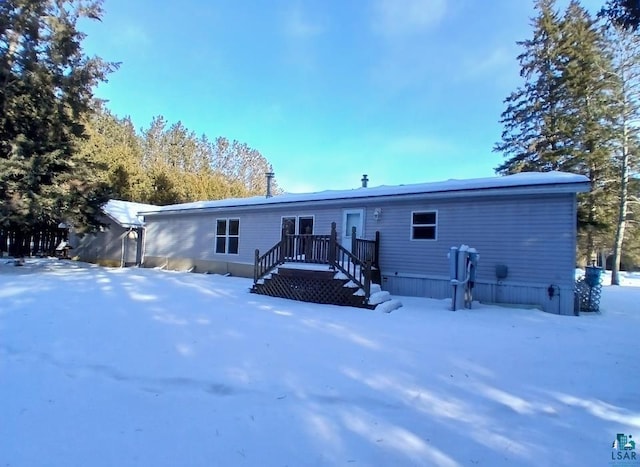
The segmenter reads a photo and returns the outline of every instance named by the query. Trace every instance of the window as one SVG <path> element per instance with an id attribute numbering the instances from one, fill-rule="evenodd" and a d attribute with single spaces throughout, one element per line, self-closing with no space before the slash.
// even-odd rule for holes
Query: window
<path id="1" fill-rule="evenodd" d="M 361 218 L 362 220 L 362 211 L 356 212 L 344 212 L 344 230 L 343 237 L 351 237 L 353 227 L 356 227 L 356 229 L 360 229 L 362 226 Z M 358 235 L 362 235 L 362 232 L 357 231 L 356 234 Z"/>
<path id="2" fill-rule="evenodd" d="M 314 216 L 285 216 L 281 218 L 283 234 L 295 236 L 302 235 L 309 235 L 313 234 L 314 220 Z M 304 255 L 307 252 L 306 247 L 311 245 L 306 237 L 290 237 L 285 246 L 285 257 L 295 257 Z"/>
<path id="3" fill-rule="evenodd" d="M 312 217 L 302 217 L 302 216 L 298 218 L 298 230 L 299 234 L 313 234 L 313 224 L 314 218 Z"/>
<path id="4" fill-rule="evenodd" d="M 420 212 L 412 212 L 412 227 L 411 240 L 435 240 L 437 236 L 437 211 L 424 211 Z"/>
<path id="5" fill-rule="evenodd" d="M 282 220 L 282 225 L 283 233 L 290 235 L 294 235 L 295 234 L 296 224 L 296 218 L 294 217 L 283 217 Z"/>
<path id="6" fill-rule="evenodd" d="M 216 224 L 216 229 L 215 252 L 221 254 L 238 254 L 239 240 L 239 219 L 217 219 Z"/>
<path id="7" fill-rule="evenodd" d="M 290 235 L 309 234 L 313 234 L 314 226 L 314 216 L 289 216 L 287 217 L 282 217 L 282 227 L 285 233 Z"/>

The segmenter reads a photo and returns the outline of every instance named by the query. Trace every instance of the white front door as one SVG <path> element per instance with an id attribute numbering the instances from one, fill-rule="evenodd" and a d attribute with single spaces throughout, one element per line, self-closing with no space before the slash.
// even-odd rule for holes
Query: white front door
<path id="1" fill-rule="evenodd" d="M 341 245 L 345 248 L 351 251 L 352 239 L 352 228 L 356 226 L 356 236 L 359 238 L 364 238 L 364 209 L 345 209 L 343 212 L 343 217 L 341 237 Z"/>

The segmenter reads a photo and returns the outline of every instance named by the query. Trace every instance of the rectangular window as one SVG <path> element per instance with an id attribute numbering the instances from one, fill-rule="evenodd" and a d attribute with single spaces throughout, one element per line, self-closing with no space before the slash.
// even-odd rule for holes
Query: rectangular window
<path id="1" fill-rule="evenodd" d="M 424 211 L 420 212 L 412 212 L 412 227 L 411 240 L 435 240 L 437 237 L 437 211 Z"/>
<path id="2" fill-rule="evenodd" d="M 285 234 L 292 235 L 309 234 L 313 234 L 314 228 L 314 216 L 287 216 L 282 218 L 282 228 Z"/>
<path id="3" fill-rule="evenodd" d="M 361 223 L 362 213 L 356 212 L 351 213 L 346 211 L 345 215 L 344 230 L 343 237 L 351 237 L 353 227 L 359 228 Z M 356 235 L 361 234 L 361 232 L 356 232 Z"/>
<path id="4" fill-rule="evenodd" d="M 293 235 L 297 232 L 295 232 L 296 228 L 296 217 L 283 217 L 282 220 L 282 225 L 283 233 L 289 235 Z"/>
<path id="5" fill-rule="evenodd" d="M 219 254 L 238 254 L 239 244 L 239 219 L 216 219 L 216 226 L 215 252 Z"/>
<path id="6" fill-rule="evenodd" d="M 314 226 L 314 216 L 284 216 L 281 218 L 282 228 L 282 233 L 285 235 L 297 236 L 302 235 L 309 235 L 313 234 Z M 304 258 L 304 255 L 308 253 L 306 247 L 311 245 L 306 237 L 288 237 L 288 240 L 285 245 L 285 257 L 294 257 L 300 259 Z"/>
<path id="7" fill-rule="evenodd" d="M 314 218 L 310 216 L 305 217 L 301 216 L 298 219 L 298 234 L 304 234 L 309 235 L 313 234 L 313 230 Z"/>

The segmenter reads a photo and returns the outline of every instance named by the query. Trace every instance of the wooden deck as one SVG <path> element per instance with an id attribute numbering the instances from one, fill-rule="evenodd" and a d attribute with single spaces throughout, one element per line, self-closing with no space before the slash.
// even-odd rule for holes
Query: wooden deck
<path id="1" fill-rule="evenodd" d="M 318 303 L 326 303 L 371 308 L 368 303 L 371 293 L 371 284 L 380 282 L 380 273 L 378 259 L 380 235 L 377 231 L 375 240 L 357 239 L 355 227 L 352 232 L 352 242 L 350 251 L 337 242 L 336 224 L 332 223 L 330 235 L 294 235 L 283 233 L 280 241 L 262 255 L 256 250 L 255 255 L 253 292 L 267 295 Z"/>

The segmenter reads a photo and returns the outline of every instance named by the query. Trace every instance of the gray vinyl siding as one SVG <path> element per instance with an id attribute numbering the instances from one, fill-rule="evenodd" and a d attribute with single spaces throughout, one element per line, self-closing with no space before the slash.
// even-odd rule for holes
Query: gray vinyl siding
<path id="1" fill-rule="evenodd" d="M 380 263 L 386 275 L 407 274 L 448 277 L 449 266 L 447 257 L 450 247 L 465 244 L 477 249 L 480 254 L 478 281 L 495 281 L 495 266 L 502 263 L 508 267 L 507 282 L 537 282 L 563 284 L 573 284 L 572 272 L 575 264 L 575 223 L 573 195 L 556 195 L 534 198 L 486 198 L 468 199 L 463 202 L 445 201 L 418 203 L 398 203 L 385 209 L 377 227 L 381 232 L 381 254 Z M 437 210 L 437 240 L 411 240 L 411 211 L 426 211 Z"/>
<path id="2" fill-rule="evenodd" d="M 203 216 L 189 215 L 175 215 L 169 216 L 155 217 L 148 219 L 145 224 L 145 256 L 173 258 L 183 258 L 206 259 L 214 252 L 215 221 Z M 240 228 L 242 229 L 242 222 Z"/>
<path id="3" fill-rule="evenodd" d="M 78 257 L 79 260 L 88 262 L 114 265 L 120 265 L 122 258 L 123 238 L 129 230 L 111 222 L 102 231 L 92 234 L 88 234 L 81 236 L 71 233 L 69 238 L 69 242 L 73 248 L 70 253 L 71 256 Z"/>
<path id="4" fill-rule="evenodd" d="M 387 209 L 379 222 L 381 233 L 381 265 L 384 288 L 393 294 L 439 298 L 450 297 L 448 254 L 450 247 L 465 244 L 477 249 L 480 254 L 474 298 L 485 302 L 534 305 L 554 313 L 573 314 L 573 298 L 575 258 L 576 212 L 575 197 L 572 193 L 542 196 L 500 197 L 468 199 L 463 202 L 445 201 L 418 203 L 397 203 Z M 410 241 L 411 212 L 418 210 L 438 210 L 438 226 L 437 241 Z M 508 275 L 502 282 L 496 279 L 495 268 L 500 264 L 508 266 Z M 553 298 L 548 298 L 549 285 L 554 285 L 556 294 Z"/>
<path id="5" fill-rule="evenodd" d="M 256 249 L 263 253 L 275 245 L 280 238 L 282 217 L 293 216 L 314 216 L 314 234 L 329 234 L 331 224 L 337 217 L 341 217 L 341 209 L 331 208 L 301 208 L 284 207 L 279 209 L 240 211 L 226 210 L 220 213 L 207 213 L 149 217 L 146 222 L 146 239 L 145 256 L 164 258 L 190 258 L 200 260 L 239 263 L 253 265 Z M 215 228 L 217 219 L 240 219 L 238 254 L 215 254 Z"/>

